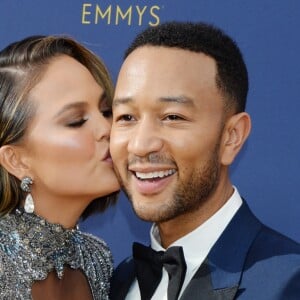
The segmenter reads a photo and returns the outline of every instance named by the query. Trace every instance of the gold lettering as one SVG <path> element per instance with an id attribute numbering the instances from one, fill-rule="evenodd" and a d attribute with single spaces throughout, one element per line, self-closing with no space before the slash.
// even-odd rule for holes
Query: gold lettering
<path id="1" fill-rule="evenodd" d="M 101 19 L 105 19 L 103 18 L 107 17 L 107 24 L 110 24 L 111 22 L 111 17 L 112 5 L 108 6 L 105 12 L 103 13 L 100 7 L 98 6 L 100 5 L 96 5 L 95 20 L 95 24 L 98 24 L 99 15 Z"/>
<path id="2" fill-rule="evenodd" d="M 81 24 L 98 24 L 104 22 L 108 25 L 120 25 L 120 23 L 127 23 L 130 27 L 133 23 L 139 26 L 145 25 L 147 23 L 151 26 L 156 26 L 160 23 L 160 19 L 159 12 L 162 8 L 158 5 L 151 6 L 147 5 L 132 5 L 124 7 L 117 5 L 109 5 L 104 7 L 99 4 L 95 4 L 87 2 L 82 3 L 81 20 Z"/>
<path id="3" fill-rule="evenodd" d="M 136 7 L 138 14 L 139 17 L 138 24 L 140 27 L 142 24 L 142 17 L 147 8 L 147 6 L 144 6 L 142 10 L 142 12 L 140 9 L 138 5 L 136 5 Z"/>
<path id="4" fill-rule="evenodd" d="M 120 5 L 117 5 L 116 10 L 116 23 L 114 24 L 118 25 L 119 23 L 119 14 L 122 20 L 123 19 L 124 20 L 128 15 L 128 25 L 131 25 L 132 13 L 132 6 L 129 7 L 127 11 L 123 14 L 123 13 L 120 7 L 118 6 Z"/>
<path id="5" fill-rule="evenodd" d="M 148 24 L 151 26 L 155 26 L 159 25 L 160 21 L 160 19 L 158 15 L 154 13 L 154 10 L 160 10 L 160 7 L 158 6 L 152 6 L 150 10 L 150 14 L 156 21 L 156 23 L 154 23 L 150 21 Z"/>
<path id="6" fill-rule="evenodd" d="M 87 11 L 87 8 L 92 6 L 92 4 L 88 3 L 84 3 L 82 9 L 82 24 L 90 24 L 91 22 L 87 20 L 86 19 L 86 15 L 90 15 L 92 13 L 89 11 Z"/>

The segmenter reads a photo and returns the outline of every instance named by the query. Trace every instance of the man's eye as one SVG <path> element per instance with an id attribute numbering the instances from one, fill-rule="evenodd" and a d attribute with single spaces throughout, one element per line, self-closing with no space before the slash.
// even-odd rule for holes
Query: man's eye
<path id="1" fill-rule="evenodd" d="M 164 118 L 167 120 L 174 121 L 178 120 L 182 120 L 184 119 L 180 116 L 175 114 L 172 114 L 168 115 Z"/>
<path id="2" fill-rule="evenodd" d="M 116 118 L 117 121 L 122 121 L 127 122 L 135 120 L 133 119 L 135 118 L 131 115 L 127 114 L 123 115 L 122 115 Z"/>
<path id="3" fill-rule="evenodd" d="M 67 124 L 68 127 L 77 128 L 75 127 L 80 127 L 88 120 L 83 118 L 82 119 L 71 122 Z"/>

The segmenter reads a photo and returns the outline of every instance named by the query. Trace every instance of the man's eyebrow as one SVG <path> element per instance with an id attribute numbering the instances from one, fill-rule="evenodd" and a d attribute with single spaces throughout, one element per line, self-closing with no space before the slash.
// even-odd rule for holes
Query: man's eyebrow
<path id="1" fill-rule="evenodd" d="M 129 97 L 125 97 L 127 98 L 115 98 L 112 103 L 112 106 L 115 107 L 122 104 L 127 104 L 133 102 L 133 99 Z"/>
<path id="2" fill-rule="evenodd" d="M 157 100 L 160 102 L 165 103 L 173 103 L 184 104 L 190 106 L 194 106 L 194 101 L 190 98 L 186 96 L 169 96 L 165 97 L 161 97 Z M 122 104 L 126 104 L 134 102 L 134 101 L 131 97 L 128 97 L 124 98 L 115 98 L 113 101 L 113 106 L 115 107 Z"/>
<path id="3" fill-rule="evenodd" d="M 159 100 L 160 102 L 167 103 L 173 103 L 184 104 L 190 106 L 194 106 L 194 102 L 191 98 L 181 95 L 183 96 L 176 96 L 160 97 Z"/>

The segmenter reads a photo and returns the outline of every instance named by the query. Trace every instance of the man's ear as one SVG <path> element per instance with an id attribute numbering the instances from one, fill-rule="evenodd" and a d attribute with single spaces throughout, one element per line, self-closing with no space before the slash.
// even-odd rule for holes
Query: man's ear
<path id="1" fill-rule="evenodd" d="M 223 133 L 221 149 L 222 149 L 221 156 L 221 163 L 224 165 L 230 165 L 234 160 L 237 155 L 244 144 L 250 133 L 251 127 L 251 120 L 249 115 L 245 112 L 241 112 L 230 117 L 226 123 Z"/>
<path id="2" fill-rule="evenodd" d="M 21 180 L 22 178 L 26 176 L 30 176 L 29 172 L 29 168 L 22 156 L 22 151 L 18 146 L 12 145 L 5 145 L 0 148 L 0 163 L 8 172 L 16 177 Z"/>

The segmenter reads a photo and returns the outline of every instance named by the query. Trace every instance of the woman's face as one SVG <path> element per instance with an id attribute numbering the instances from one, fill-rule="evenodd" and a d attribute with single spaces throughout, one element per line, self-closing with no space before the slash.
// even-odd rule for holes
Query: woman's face
<path id="1" fill-rule="evenodd" d="M 119 185 L 113 170 L 109 149 L 109 138 L 111 126 L 111 111 L 106 99 L 105 92 L 97 83 L 87 68 L 71 57 L 63 55 L 52 60 L 42 78 L 29 94 L 29 99 L 35 106 L 35 114 L 30 123 L 24 142 L 26 163 L 29 167 L 28 172 L 34 181 L 32 192 L 34 199 L 45 201 L 52 198 L 61 201 L 71 199 L 72 201 L 79 200 L 89 201 L 101 196 L 109 194 L 119 189 Z"/>

